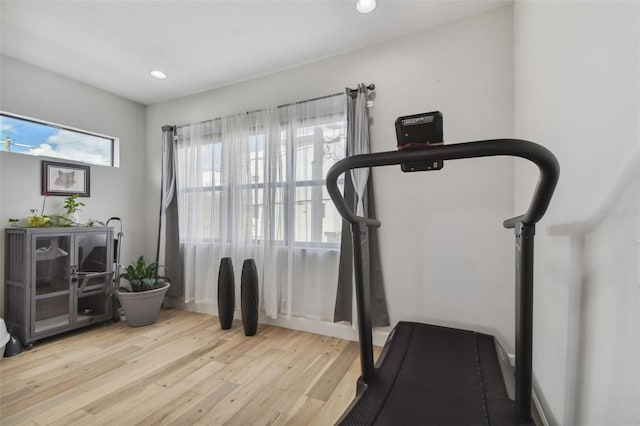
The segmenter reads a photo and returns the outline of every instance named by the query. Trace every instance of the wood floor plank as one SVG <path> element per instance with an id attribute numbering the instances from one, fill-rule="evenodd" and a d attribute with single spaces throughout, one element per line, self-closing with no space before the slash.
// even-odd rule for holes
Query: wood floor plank
<path id="1" fill-rule="evenodd" d="M 287 390 L 283 390 L 280 394 L 275 395 L 268 403 L 270 407 L 274 410 L 288 415 L 292 410 L 296 403 L 301 397 L 300 393 Z"/>
<path id="2" fill-rule="evenodd" d="M 13 389 L 23 389 L 27 388 L 33 391 L 37 389 L 42 390 L 43 388 L 42 383 L 52 382 L 57 385 L 68 380 L 69 378 L 88 373 L 96 369 L 107 370 L 102 366 L 106 364 L 113 367 L 113 360 L 119 360 L 120 356 L 127 354 L 135 353 L 143 348 L 133 345 L 127 347 L 104 356 L 90 358 L 91 362 L 81 363 L 77 363 L 70 368 L 55 368 L 50 366 L 51 370 L 38 376 L 24 379 L 15 376 L 11 379 L 4 392 L 9 392 Z M 88 380 L 92 376 L 86 375 L 78 383 Z M 125 361 L 118 361 L 119 365 Z"/>
<path id="3" fill-rule="evenodd" d="M 93 416 L 85 411 L 80 409 L 73 412 L 67 415 L 62 419 L 55 422 L 50 423 L 49 426 L 61 426 L 84 425 L 96 425 L 92 418 Z"/>
<path id="4" fill-rule="evenodd" d="M 114 419 L 115 424 L 134 424 L 138 423 L 147 424 L 153 424 L 159 421 L 165 422 L 169 419 L 197 402 L 203 396 L 190 390 L 194 385 L 204 380 L 217 371 L 226 366 L 225 364 L 215 361 L 206 354 L 172 376 L 164 378 L 156 383 L 159 390 L 140 407 L 136 407 L 132 410 L 125 410 L 119 418 Z M 177 375 L 182 379 L 174 381 Z M 211 361 L 202 365 L 204 360 Z"/>
<path id="5" fill-rule="evenodd" d="M 219 386 L 209 393 L 199 398 L 196 404 L 192 405 L 185 411 L 179 414 L 166 424 L 168 425 L 187 425 L 203 421 L 207 424 L 205 418 L 212 409 L 216 407 L 236 389 L 239 386 L 235 383 L 224 381 L 219 382 Z"/>
<path id="6" fill-rule="evenodd" d="M 324 401 L 309 397 L 303 396 L 296 405 L 290 417 L 285 424 L 293 426 L 300 425 L 308 425 L 312 423 L 324 405 Z"/>
<path id="7" fill-rule="evenodd" d="M 357 344 L 345 340 L 261 324 L 256 336 L 245 337 L 241 322 L 236 320 L 230 330 L 221 330 L 216 316 L 163 308 L 157 323 L 143 327 L 128 327 L 125 321 L 97 326 L 37 342 L 33 349 L 0 361 L 0 424 L 5 425 L 179 425 L 285 425 L 331 424 L 338 418 L 354 397 L 359 368 Z"/>
<path id="8" fill-rule="evenodd" d="M 135 418 L 130 416 L 128 413 L 121 418 L 122 422 L 116 422 L 116 424 L 133 424 L 141 426 L 165 425 L 174 417 L 183 410 L 185 406 L 190 406 L 192 401 L 200 400 L 201 395 L 190 391 L 186 391 L 174 397 L 167 403 L 156 409 L 151 408 L 139 421 Z"/>
<path id="9" fill-rule="evenodd" d="M 325 401 L 327 401 L 338 384 L 345 375 L 359 354 L 358 344 L 355 342 L 350 342 L 346 347 L 334 361 L 324 375 L 321 376 L 311 389 L 308 394 L 310 397 Z"/>
<path id="10" fill-rule="evenodd" d="M 259 386 L 256 394 L 241 407 L 228 419 L 223 423 L 227 425 L 250 425 L 256 423 L 260 418 L 264 417 L 266 412 L 270 410 L 268 402 L 271 398 L 280 394 L 283 390 L 269 386 Z M 273 417 L 272 413 L 269 417 Z"/>
<path id="11" fill-rule="evenodd" d="M 30 387 L 31 394 L 26 397 L 2 406 L 2 411 L 3 415 L 9 415 L 37 404 L 48 399 L 89 379 L 101 376 L 110 371 L 123 365 L 123 361 L 115 359 L 94 365 L 90 368 L 86 368 L 70 372 L 69 377 L 64 380 L 60 378 L 54 381 L 49 381 L 44 386 L 37 384 Z"/>
<path id="12" fill-rule="evenodd" d="M 211 408 L 199 422 L 211 425 L 221 425 L 226 424 L 231 418 L 259 395 L 262 391 L 264 387 L 257 382 L 252 382 L 244 386 L 239 386 L 222 400 Z"/>
<path id="13" fill-rule="evenodd" d="M 83 407 L 82 409 L 90 414 L 91 425 L 101 425 L 114 424 L 116 418 L 120 417 L 122 413 L 132 414 L 142 410 L 148 412 L 147 402 L 155 397 L 163 388 L 155 384 L 151 384 L 141 389 L 136 393 L 127 395 L 127 398 L 123 399 L 113 400 L 109 405 L 99 405 L 99 408 L 93 411 L 90 411 Z"/>
<path id="14" fill-rule="evenodd" d="M 55 413 L 57 409 L 60 405 L 65 403 L 68 399 L 76 397 L 84 393 L 81 389 L 75 388 L 77 389 L 71 389 L 53 396 L 46 400 L 19 411 L 13 414 L 7 414 L 6 416 L 0 407 L 0 411 L 3 425 L 17 425 L 26 422 L 33 422 L 37 424 L 36 418 L 44 413 L 47 415 Z"/>
<path id="15" fill-rule="evenodd" d="M 267 409 L 261 416 L 251 423 L 252 426 L 281 426 L 285 424 L 287 419 L 287 415 L 281 412 L 271 409 Z"/>
<path id="16" fill-rule="evenodd" d="M 352 401 L 356 394 L 356 382 L 359 376 L 359 371 L 360 365 L 359 358 L 355 358 L 349 367 L 335 387 L 320 411 L 316 415 L 311 424 L 315 426 L 321 426 L 329 424 L 334 425 L 346 408 Z"/>

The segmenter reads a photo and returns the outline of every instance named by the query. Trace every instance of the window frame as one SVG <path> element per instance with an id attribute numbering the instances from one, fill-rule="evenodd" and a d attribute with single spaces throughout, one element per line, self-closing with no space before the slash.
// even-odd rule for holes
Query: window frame
<path id="1" fill-rule="evenodd" d="M 290 242 L 294 248 L 313 249 L 340 250 L 340 242 L 324 242 L 298 241 L 288 236 L 283 239 L 274 240 L 273 242 L 280 245 L 287 246 Z M 182 191 L 186 193 L 200 192 L 204 193 L 209 192 L 220 192 L 224 190 L 224 185 L 215 185 L 206 187 L 194 187 L 186 188 Z M 313 180 L 295 181 L 294 188 L 303 187 L 323 187 L 326 183 L 326 179 L 322 180 Z M 264 189 L 264 183 L 252 183 L 243 185 L 244 189 Z M 202 238 L 202 241 L 212 243 L 221 243 L 218 238 L 208 238 Z M 287 182 L 278 182 L 273 186 L 284 187 L 290 186 Z M 340 176 L 336 182 L 340 185 L 344 185 L 344 176 Z M 255 241 L 262 241 L 260 238 Z"/>
<path id="2" fill-rule="evenodd" d="M 14 152 L 12 153 L 19 154 L 30 155 L 34 157 L 39 157 L 60 160 L 68 160 L 92 166 L 101 166 L 119 168 L 120 166 L 120 139 L 116 137 L 61 124 L 45 120 L 35 118 L 2 110 L 0 110 L 0 116 L 16 119 L 42 125 L 56 129 L 73 132 L 76 133 L 111 140 L 111 165 L 92 163 L 74 159 L 70 159 L 62 157 L 56 157 L 38 154 L 33 154 L 18 152 Z M 0 149 L 0 152 L 12 152 L 2 149 Z M 0 144 L 4 144 L 4 141 L 0 141 Z"/>

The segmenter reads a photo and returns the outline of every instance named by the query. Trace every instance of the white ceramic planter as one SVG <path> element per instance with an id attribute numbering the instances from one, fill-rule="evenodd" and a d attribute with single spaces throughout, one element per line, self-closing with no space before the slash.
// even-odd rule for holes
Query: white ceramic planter
<path id="1" fill-rule="evenodd" d="M 157 289 L 141 292 L 126 292 L 118 290 L 117 295 L 121 305 L 124 310 L 127 322 L 129 326 L 134 327 L 144 326 L 156 322 L 158 315 L 160 309 L 165 295 L 171 284 L 165 282 L 163 287 Z"/>
<path id="2" fill-rule="evenodd" d="M 75 225 L 80 223 L 79 211 L 75 211 L 77 212 L 63 214 L 62 216 L 67 223 L 67 224 L 71 225 Z"/>

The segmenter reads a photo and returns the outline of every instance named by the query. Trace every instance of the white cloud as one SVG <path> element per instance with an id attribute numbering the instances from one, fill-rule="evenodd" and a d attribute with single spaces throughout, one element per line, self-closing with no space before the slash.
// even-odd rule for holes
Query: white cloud
<path id="1" fill-rule="evenodd" d="M 46 140 L 52 145 L 56 145 L 54 150 L 57 154 L 55 157 L 96 164 L 111 165 L 111 140 L 95 136 L 77 133 L 64 130 L 60 130 L 55 134 L 51 136 Z M 55 156 L 49 153 L 44 155 Z"/>
<path id="2" fill-rule="evenodd" d="M 31 148 L 29 148 L 29 154 L 36 155 L 50 156 L 54 157 L 58 157 L 56 152 L 51 145 L 47 144 L 42 144 L 37 147 Z"/>
<path id="3" fill-rule="evenodd" d="M 100 154 L 94 154 L 79 150 L 68 149 L 61 151 L 48 144 L 41 144 L 40 146 L 29 149 L 29 154 L 43 156 L 51 157 L 70 160 L 93 164 L 107 165 L 111 165 L 110 161 L 110 157 L 106 157 Z"/>
<path id="4" fill-rule="evenodd" d="M 5 132 L 17 133 L 17 131 L 13 125 L 11 124 L 6 124 L 2 123 L 0 127 L 0 131 Z"/>

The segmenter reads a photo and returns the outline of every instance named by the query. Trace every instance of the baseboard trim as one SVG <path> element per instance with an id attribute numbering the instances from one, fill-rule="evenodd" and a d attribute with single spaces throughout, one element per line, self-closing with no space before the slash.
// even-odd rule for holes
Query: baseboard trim
<path id="1" fill-rule="evenodd" d="M 537 426 L 550 426 L 543 409 L 539 399 L 534 388 L 532 392 L 533 408 L 533 412 L 534 420 Z"/>
<path id="2" fill-rule="evenodd" d="M 358 341 L 358 333 L 357 329 L 347 323 L 333 323 L 310 319 L 295 317 L 289 319 L 282 317 L 275 319 L 270 318 L 261 313 L 259 317 L 259 323 L 266 324 L 313 333 L 355 341 Z M 182 300 L 173 298 L 166 298 L 165 301 L 167 305 L 175 308 L 204 313 L 216 316 L 218 315 L 216 304 L 204 303 L 185 303 Z M 386 327 L 381 329 L 373 331 L 373 344 L 377 346 L 384 346 L 389 332 Z M 234 313 L 234 319 L 241 319 L 241 312 L 237 309 Z"/>

